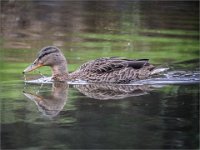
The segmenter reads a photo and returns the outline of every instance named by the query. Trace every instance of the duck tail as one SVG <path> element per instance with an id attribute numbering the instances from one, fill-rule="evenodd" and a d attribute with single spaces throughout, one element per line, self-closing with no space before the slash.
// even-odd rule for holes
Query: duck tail
<path id="1" fill-rule="evenodd" d="M 165 71 L 169 70 L 169 68 L 156 68 L 151 71 L 151 75 L 158 74 Z"/>

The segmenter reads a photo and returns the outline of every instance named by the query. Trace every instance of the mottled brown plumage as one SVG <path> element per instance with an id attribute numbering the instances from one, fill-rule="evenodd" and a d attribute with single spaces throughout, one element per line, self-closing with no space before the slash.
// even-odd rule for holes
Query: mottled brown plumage
<path id="1" fill-rule="evenodd" d="M 99 59 L 93 60 L 88 62 L 84 64 L 76 71 L 70 74 L 69 75 L 70 80 L 77 79 L 85 80 L 89 82 L 102 82 L 127 83 L 133 80 L 144 79 L 150 76 L 151 71 L 155 68 L 154 66 L 149 64 L 147 60 L 141 59 L 143 60 L 132 60 L 116 58 L 101 58 Z"/>
<path id="2" fill-rule="evenodd" d="M 148 59 L 140 59 L 136 60 L 126 59 L 121 59 L 116 57 L 106 58 L 101 58 L 94 60 L 88 62 L 82 65 L 79 69 L 72 73 L 68 73 L 67 70 L 67 62 L 64 56 L 60 50 L 57 47 L 51 46 L 42 49 L 39 53 L 38 57 L 34 62 L 33 64 L 28 67 L 24 70 L 24 73 L 31 71 L 39 67 L 44 66 L 50 66 L 52 69 L 52 79 L 56 81 L 64 81 L 83 80 L 89 82 L 120 83 L 127 83 L 131 81 L 139 80 L 148 78 L 148 77 L 153 74 L 158 72 L 155 71 L 155 66 L 151 65 L 148 61 Z"/>

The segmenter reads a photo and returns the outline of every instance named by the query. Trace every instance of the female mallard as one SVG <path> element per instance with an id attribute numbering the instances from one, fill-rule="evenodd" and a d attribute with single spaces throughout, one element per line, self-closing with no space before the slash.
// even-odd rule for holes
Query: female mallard
<path id="1" fill-rule="evenodd" d="M 24 73 L 29 72 L 38 68 L 42 66 L 50 66 L 52 70 L 52 79 L 55 81 L 64 81 L 83 80 L 89 82 L 95 82 L 126 83 L 137 80 L 145 79 L 149 77 L 154 74 L 164 71 L 166 69 L 156 69 L 154 65 L 149 64 L 148 59 L 142 59 L 134 60 L 126 59 L 122 59 L 114 57 L 108 58 L 101 58 L 94 60 L 88 62 L 82 65 L 79 69 L 72 73 L 68 73 L 67 68 L 67 62 L 64 56 L 60 50 L 60 49 L 54 46 L 49 46 L 44 48 L 40 51 L 38 56 L 36 60 L 22 72 Z"/>

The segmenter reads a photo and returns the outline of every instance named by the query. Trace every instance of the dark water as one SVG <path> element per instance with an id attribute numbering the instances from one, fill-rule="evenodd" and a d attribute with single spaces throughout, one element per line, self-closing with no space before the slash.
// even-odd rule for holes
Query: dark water
<path id="1" fill-rule="evenodd" d="M 199 82 L 188 82 L 172 84 L 118 85 L 103 84 L 69 85 L 60 83 L 50 84 L 25 84 L 21 72 L 34 60 L 37 53 L 43 46 L 54 45 L 62 49 L 69 63 L 69 71 L 73 71 L 81 64 L 89 60 L 100 57 L 117 56 L 129 58 L 149 58 L 150 62 L 159 66 L 170 67 L 169 71 L 183 74 L 185 80 L 192 76 L 199 80 L 199 1 L 185 2 L 179 1 L 175 2 L 159 1 L 148 2 L 144 1 L 108 1 L 104 2 L 90 1 L 1 1 L 1 28 L 0 43 L 1 47 L 0 60 L 0 69 L 1 131 L 1 149 L 121 149 L 199 149 Z M 50 68 L 44 68 L 29 74 L 27 78 L 42 74 L 50 76 Z"/>

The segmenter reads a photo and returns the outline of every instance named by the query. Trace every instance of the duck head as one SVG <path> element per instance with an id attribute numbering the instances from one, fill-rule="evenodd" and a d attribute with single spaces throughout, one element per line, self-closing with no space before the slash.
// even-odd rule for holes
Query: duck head
<path id="1" fill-rule="evenodd" d="M 67 62 L 63 54 L 60 49 L 54 46 L 49 46 L 41 49 L 37 57 L 33 63 L 26 68 L 23 72 L 24 74 L 28 72 L 30 72 L 38 68 L 43 66 L 47 66 L 51 67 L 52 71 L 52 75 L 54 79 L 55 78 L 59 76 L 63 76 L 63 77 L 67 75 Z"/>

